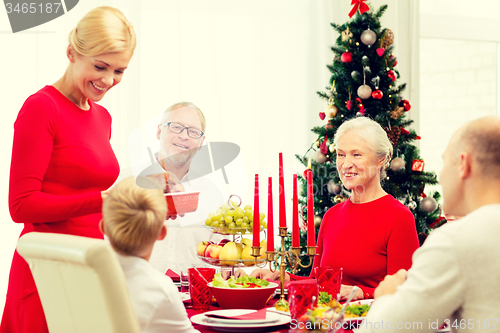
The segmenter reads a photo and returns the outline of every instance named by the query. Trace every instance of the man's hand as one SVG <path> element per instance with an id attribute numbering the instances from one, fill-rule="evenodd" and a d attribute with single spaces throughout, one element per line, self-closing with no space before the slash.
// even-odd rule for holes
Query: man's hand
<path id="1" fill-rule="evenodd" d="M 235 279 L 239 277 L 247 275 L 245 271 L 244 270 L 239 268 L 240 269 L 235 270 L 234 273 L 234 277 Z M 231 270 L 223 270 L 222 272 L 221 270 L 221 275 L 223 278 L 223 279 L 227 280 L 230 278 L 231 274 Z"/>
<path id="2" fill-rule="evenodd" d="M 375 299 L 382 296 L 395 293 L 399 285 L 403 284 L 406 279 L 407 271 L 402 269 L 396 273 L 392 275 L 387 275 L 384 279 L 378 286 L 375 290 L 374 295 Z"/>

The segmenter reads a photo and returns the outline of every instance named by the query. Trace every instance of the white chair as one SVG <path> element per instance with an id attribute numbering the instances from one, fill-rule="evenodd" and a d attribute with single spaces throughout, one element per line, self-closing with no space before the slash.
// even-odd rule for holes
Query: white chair
<path id="1" fill-rule="evenodd" d="M 24 235 L 20 238 L 17 247 L 18 253 L 28 262 L 35 281 L 44 311 L 50 333 L 100 333 L 140 333 L 140 327 L 132 304 L 123 272 L 114 251 L 108 243 L 102 240 L 69 235 L 33 232 Z"/>

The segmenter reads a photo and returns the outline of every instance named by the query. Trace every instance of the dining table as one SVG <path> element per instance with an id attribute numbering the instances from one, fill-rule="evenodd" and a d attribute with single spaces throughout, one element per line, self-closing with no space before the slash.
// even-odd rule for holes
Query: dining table
<path id="1" fill-rule="evenodd" d="M 306 331 L 293 330 L 290 323 L 277 326 L 273 326 L 265 328 L 256 328 L 254 332 L 260 332 L 283 333 L 291 333 L 300 332 L 304 333 Z M 193 310 L 189 301 L 184 303 L 189 319 L 195 315 L 210 311 L 221 310 L 217 303 L 213 302 L 211 305 L 209 310 L 203 311 Z M 209 326 L 197 324 L 193 323 L 193 327 L 202 333 L 218 333 L 221 331 Z M 278 295 L 268 301 L 267 306 L 274 308 L 274 304 L 279 300 L 279 295 Z M 352 333 L 352 330 L 345 330 L 341 328 L 336 333 Z M 248 331 L 251 327 L 245 326 L 245 331 Z M 235 328 L 234 332 L 237 333 L 238 329 Z M 227 332 L 229 330 L 224 330 Z"/>

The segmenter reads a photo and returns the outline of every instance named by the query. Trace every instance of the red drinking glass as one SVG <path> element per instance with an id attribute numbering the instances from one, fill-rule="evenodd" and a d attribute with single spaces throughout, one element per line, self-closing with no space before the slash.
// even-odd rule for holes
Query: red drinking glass
<path id="1" fill-rule="evenodd" d="M 188 268 L 189 284 L 189 288 L 192 305 L 194 310 L 200 310 L 205 311 L 209 309 L 211 304 L 212 294 L 210 289 L 207 283 L 212 281 L 214 277 L 215 273 L 215 268 Z"/>
<path id="2" fill-rule="evenodd" d="M 313 279 L 308 280 L 294 281 L 288 284 L 288 297 L 291 319 L 294 320 L 298 320 L 309 309 L 317 305 L 318 293 L 318 288 L 317 281 Z"/>
<path id="3" fill-rule="evenodd" d="M 315 276 L 318 284 L 318 288 L 319 292 L 328 292 L 332 297 L 336 299 L 337 295 L 340 291 L 342 279 L 342 268 L 336 268 L 328 266 L 321 267 L 315 267 L 314 270 Z"/>

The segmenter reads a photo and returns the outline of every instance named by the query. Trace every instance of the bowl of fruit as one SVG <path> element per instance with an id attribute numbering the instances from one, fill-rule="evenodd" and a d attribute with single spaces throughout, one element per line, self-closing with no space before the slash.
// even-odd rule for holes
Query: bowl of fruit
<path id="1" fill-rule="evenodd" d="M 232 195 L 229 199 L 227 204 L 223 205 L 214 212 L 210 212 L 205 222 L 206 227 L 210 228 L 212 232 L 226 235 L 233 234 L 231 235 L 252 233 L 254 220 L 254 213 L 251 205 L 247 205 L 241 208 L 241 200 L 237 195 Z M 260 231 L 264 230 L 267 226 L 264 213 L 260 213 L 259 216 Z M 230 200 L 233 197 L 237 197 L 240 201 L 238 202 Z"/>
<path id="2" fill-rule="evenodd" d="M 236 279 L 232 276 L 227 280 L 224 280 L 220 273 L 215 275 L 213 281 L 208 284 L 211 290 L 213 295 L 221 308 L 226 309 L 256 309 L 256 310 L 264 308 L 273 295 L 279 284 L 252 277 L 246 276 L 240 277 Z"/>
<path id="3" fill-rule="evenodd" d="M 255 265 L 255 258 L 251 256 L 252 250 L 252 242 L 249 238 L 244 238 L 239 241 L 231 241 L 228 239 L 223 239 L 217 244 L 211 241 L 202 241 L 197 246 L 197 253 L 199 258 L 206 263 L 216 266 L 251 266 Z M 263 240 L 259 243 L 261 248 L 259 257 L 257 257 L 257 263 L 264 263 L 266 258 L 266 253 L 267 244 L 266 240 Z"/>

